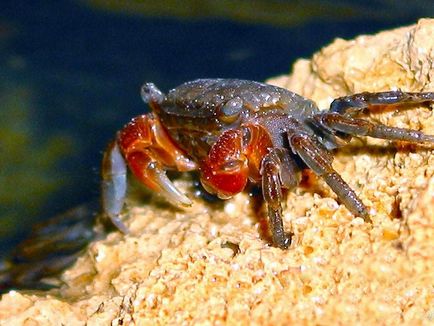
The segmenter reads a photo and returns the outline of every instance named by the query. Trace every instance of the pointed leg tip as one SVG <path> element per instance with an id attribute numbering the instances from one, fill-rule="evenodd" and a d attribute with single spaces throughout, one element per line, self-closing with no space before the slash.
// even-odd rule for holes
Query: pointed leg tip
<path id="1" fill-rule="evenodd" d="M 356 215 L 360 217 L 365 221 L 363 222 L 368 223 L 372 224 L 372 220 L 370 214 L 365 210 L 363 211 L 362 211 L 358 214 Z"/>
<path id="2" fill-rule="evenodd" d="M 191 207 L 193 204 L 193 202 L 186 196 L 182 194 L 182 197 L 180 201 L 179 202 L 181 206 L 186 207 Z"/>
<path id="3" fill-rule="evenodd" d="M 125 235 L 129 234 L 130 232 L 128 228 L 122 221 L 119 216 L 109 216 L 110 220 L 115 227 L 122 233 Z"/>
<path id="4" fill-rule="evenodd" d="M 286 233 L 285 232 L 284 237 L 280 238 L 281 237 L 275 238 L 273 240 L 273 245 L 283 250 L 286 250 L 291 246 L 292 242 L 293 234 L 291 233 Z"/>

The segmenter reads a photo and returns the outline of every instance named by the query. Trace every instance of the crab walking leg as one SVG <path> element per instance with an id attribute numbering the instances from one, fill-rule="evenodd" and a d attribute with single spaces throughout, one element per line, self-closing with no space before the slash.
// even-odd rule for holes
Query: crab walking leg
<path id="1" fill-rule="evenodd" d="M 434 101 L 434 92 L 417 93 L 405 92 L 398 90 L 394 91 L 371 93 L 367 92 L 341 97 L 336 99 L 331 103 L 329 111 L 345 115 L 354 115 L 373 105 L 386 105 L 409 104 L 416 104 L 430 101 Z"/>
<path id="2" fill-rule="evenodd" d="M 358 136 L 368 136 L 376 138 L 414 142 L 429 142 L 434 143 L 434 135 L 428 135 L 420 131 L 411 129 L 392 127 L 377 123 L 372 123 L 368 121 L 361 119 L 347 117 L 339 114 L 326 112 L 315 116 L 314 119 L 327 128 L 348 134 Z"/>
<path id="3" fill-rule="evenodd" d="M 262 173 L 262 188 L 264 199 L 267 205 L 270 230 L 271 229 L 273 244 L 282 249 L 287 249 L 291 243 L 291 234 L 285 234 L 283 226 L 281 201 L 282 199 L 282 185 L 280 177 L 280 160 L 274 150 L 271 150 L 264 158 L 262 162 L 261 175 Z"/>
<path id="4" fill-rule="evenodd" d="M 369 222 L 370 218 L 366 207 L 356 194 L 332 167 L 332 158 L 331 154 L 309 135 L 305 133 L 291 133 L 288 136 L 290 146 L 295 155 L 299 155 L 309 168 L 313 170 L 318 175 L 323 178 L 330 187 L 337 195 L 344 205 L 356 216 L 361 216 L 364 220 Z"/>
<path id="5" fill-rule="evenodd" d="M 285 148 L 275 148 L 273 151 L 278 157 L 280 161 L 280 169 L 279 174 L 282 185 L 282 189 L 283 188 L 290 190 L 298 186 L 301 180 L 301 172 L 299 168 L 294 160 L 291 156 L 289 150 Z"/>
<path id="6" fill-rule="evenodd" d="M 128 233 L 128 230 L 119 217 L 124 204 L 126 194 L 127 182 L 127 165 L 120 151 L 118 144 L 114 141 L 109 144 L 109 145 L 103 157 L 102 166 L 102 179 L 101 183 L 102 199 L 102 207 L 103 211 L 110 219 L 115 226 L 123 233 Z"/>

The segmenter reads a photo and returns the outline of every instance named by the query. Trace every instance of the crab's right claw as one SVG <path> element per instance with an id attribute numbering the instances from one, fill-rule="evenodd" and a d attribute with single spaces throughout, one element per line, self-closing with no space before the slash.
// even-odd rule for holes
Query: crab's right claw
<path id="1" fill-rule="evenodd" d="M 126 234 L 129 231 L 120 218 L 120 214 L 122 210 L 126 196 L 127 182 L 127 167 L 124 159 L 116 142 L 111 142 L 104 154 L 102 165 L 102 180 L 101 184 L 102 200 L 102 206 L 103 212 L 120 231 Z"/>

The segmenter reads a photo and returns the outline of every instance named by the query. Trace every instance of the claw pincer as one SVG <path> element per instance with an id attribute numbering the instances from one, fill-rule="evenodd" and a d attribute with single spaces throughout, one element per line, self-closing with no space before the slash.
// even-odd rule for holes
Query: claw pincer
<path id="1" fill-rule="evenodd" d="M 152 83 L 144 84 L 141 94 L 144 101 L 149 104 L 152 112 L 132 119 L 117 135 L 116 140 L 109 145 L 103 159 L 102 170 L 102 199 L 104 212 L 121 231 L 128 232 L 120 218 L 127 190 L 127 166 L 137 180 L 148 188 L 162 195 L 177 206 L 188 206 L 192 203 L 166 176 L 166 170 L 186 171 L 199 170 L 201 182 L 206 190 L 224 199 L 229 198 L 244 190 L 248 182 L 262 184 L 263 197 L 268 209 L 268 218 L 273 244 L 283 249 L 291 245 L 291 232 L 285 232 L 282 214 L 282 189 L 292 189 L 300 183 L 300 171 L 307 167 L 325 181 L 351 213 L 370 222 L 368 210 L 357 195 L 332 167 L 333 154 L 330 150 L 343 146 L 354 136 L 368 136 L 378 138 L 403 141 L 434 143 L 434 136 L 415 130 L 391 127 L 367 121 L 357 117 L 362 111 L 373 105 L 402 105 L 434 101 L 434 93 L 409 93 L 398 91 L 356 94 L 336 99 L 327 111 L 320 111 L 314 102 L 285 89 L 257 82 L 233 79 L 200 79 L 180 85 L 165 95 Z"/>

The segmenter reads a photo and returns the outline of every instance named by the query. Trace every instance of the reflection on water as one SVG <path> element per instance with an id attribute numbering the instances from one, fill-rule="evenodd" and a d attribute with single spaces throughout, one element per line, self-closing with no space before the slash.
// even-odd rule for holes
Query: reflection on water
<path id="1" fill-rule="evenodd" d="M 99 9 L 127 13 L 132 15 L 157 16 L 197 19 L 222 18 L 256 24 L 263 24 L 285 26 L 293 26 L 315 20 L 330 21 L 362 21 L 368 19 L 372 21 L 394 21 L 398 19 L 405 19 L 411 16 L 417 17 L 423 15 L 428 18 L 433 13 L 434 5 L 431 1 L 412 1 L 404 0 L 386 1 L 316 0 L 295 1 L 291 0 L 252 0 L 248 1 L 242 0 L 186 0 L 182 1 L 174 0 L 164 0 L 160 1 L 146 0 L 142 1 L 130 0 L 121 1 L 115 0 L 80 0 L 85 4 Z"/>
<path id="2" fill-rule="evenodd" d="M 354 8 L 353 1 L 339 1 L 334 6 L 331 1 L 304 1 L 305 7 L 293 7 L 292 1 L 272 1 L 273 6 L 267 11 L 266 1 L 238 1 L 239 6 L 231 11 L 226 2 L 226 7 L 214 8 L 211 14 L 202 8 L 211 1 L 196 1 L 191 17 L 207 17 L 200 20 L 186 20 L 187 14 L 168 13 L 166 7 L 144 15 L 134 9 L 135 15 L 127 15 L 122 7 L 113 8 L 123 12 L 119 15 L 111 7 L 109 12 L 101 10 L 118 2 L 51 0 L 41 2 L 20 0 L 3 0 L 0 17 L 0 257 L 5 253 L 19 234 L 29 229 L 34 220 L 46 218 L 98 196 L 98 170 L 102 150 L 115 133 L 129 118 L 146 110 L 139 97 L 140 85 L 145 81 L 153 81 L 164 91 L 185 81 L 201 77 L 233 77 L 259 80 L 288 71 L 292 62 L 299 57 L 308 56 L 336 37 L 350 38 L 361 33 L 368 33 L 414 22 L 422 11 L 425 16 L 432 16 L 433 10 L 417 1 L 408 4 L 407 10 L 387 10 L 387 3 L 380 6 L 378 1 L 366 1 L 364 7 L 374 2 L 376 15 L 370 21 L 364 10 L 357 18 L 348 14 L 349 19 L 329 20 L 339 14 L 337 10 L 331 15 L 331 8 Z M 254 3 L 258 6 L 250 12 L 242 7 L 246 3 Z M 216 19 L 217 18 L 248 20 L 250 24 Z M 149 1 L 128 1 L 125 5 L 141 3 L 149 5 Z M 177 20 L 173 15 L 182 15 L 185 20 Z M 157 18 L 157 14 L 173 18 Z M 190 13 L 184 5 L 183 12 Z M 167 0 L 168 4 L 179 3 Z"/>
<path id="3" fill-rule="evenodd" d="M 44 202 L 48 200 L 52 194 L 60 190 L 62 186 L 68 183 L 67 177 L 59 171 L 58 166 L 61 161 L 73 155 L 73 143 L 71 137 L 65 134 L 53 134 L 49 137 L 45 137 L 40 131 L 40 122 L 35 111 L 35 106 L 31 86 L 22 84 L 16 85 L 1 78 L 0 83 L 0 97 L 2 118 L 0 120 L 0 186 L 0 217 L 0 239 L 8 238 L 16 233 L 23 227 L 33 223 L 32 217 L 38 214 L 43 206 Z"/>

